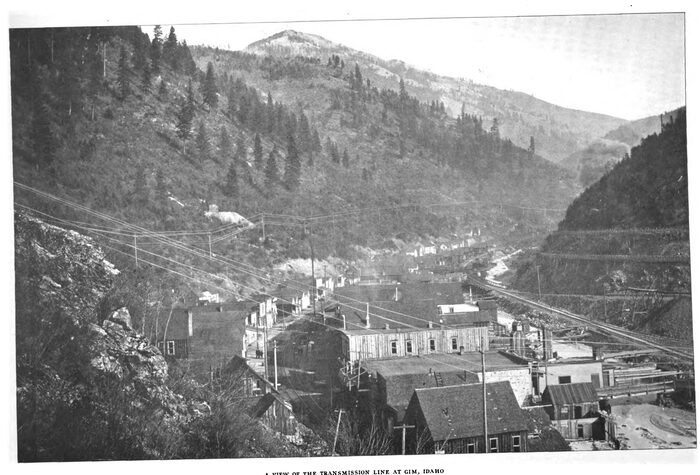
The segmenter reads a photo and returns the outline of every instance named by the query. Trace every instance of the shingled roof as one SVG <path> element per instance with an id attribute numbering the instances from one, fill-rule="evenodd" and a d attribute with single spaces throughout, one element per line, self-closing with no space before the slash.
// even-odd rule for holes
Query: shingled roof
<path id="1" fill-rule="evenodd" d="M 543 399 L 551 402 L 555 405 L 567 405 L 587 403 L 598 401 L 598 396 L 594 385 L 590 382 L 574 383 L 554 385 L 548 384 L 543 393 Z"/>
<path id="2" fill-rule="evenodd" d="M 438 441 L 483 436 L 484 430 L 483 388 L 481 383 L 473 384 L 425 389 L 416 389 L 409 406 L 409 413 L 414 415 L 414 410 L 422 412 L 433 441 Z M 487 419 L 489 435 L 526 431 L 528 430 L 528 419 L 519 406 L 509 381 L 486 383 Z"/>

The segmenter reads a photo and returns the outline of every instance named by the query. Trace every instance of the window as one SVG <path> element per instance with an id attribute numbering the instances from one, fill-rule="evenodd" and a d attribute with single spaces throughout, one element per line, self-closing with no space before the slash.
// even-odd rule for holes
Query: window
<path id="1" fill-rule="evenodd" d="M 454 309 L 455 308 L 451 306 L 450 308 L 449 306 L 449 313 L 455 313 Z"/>
<path id="2" fill-rule="evenodd" d="M 412 343 L 409 339 L 409 341 L 406 341 L 406 352 L 407 354 L 411 354 L 412 352 Z"/>
<path id="3" fill-rule="evenodd" d="M 490 438 L 489 440 L 490 452 L 494 453 L 499 451 L 498 448 L 498 438 Z"/>
<path id="4" fill-rule="evenodd" d="M 582 417 L 582 406 L 574 406 L 574 418 L 577 419 L 583 418 Z"/>
<path id="5" fill-rule="evenodd" d="M 568 407 L 566 406 L 562 406 L 560 412 L 562 417 L 564 418 L 568 418 L 568 412 L 569 414 Z"/>
<path id="6" fill-rule="evenodd" d="M 559 384 L 567 384 L 571 383 L 571 376 L 559 376 L 558 379 Z"/>
<path id="7" fill-rule="evenodd" d="M 171 340 L 172 341 L 167 341 L 167 355 L 175 355 L 175 342 Z"/>
<path id="8" fill-rule="evenodd" d="M 397 342 L 395 341 L 391 341 L 391 353 L 393 354 L 397 354 Z"/>
<path id="9" fill-rule="evenodd" d="M 521 445 L 520 447 L 521 442 L 520 437 L 519 435 L 515 435 L 511 437 L 513 442 L 512 445 L 512 451 L 515 452 L 520 452 L 521 450 Z"/>
<path id="10" fill-rule="evenodd" d="M 453 337 L 451 341 L 452 346 L 452 350 L 455 350 L 455 352 L 458 348 L 458 343 L 457 338 L 455 338 Z"/>
<path id="11" fill-rule="evenodd" d="M 467 446 L 467 453 L 475 453 L 475 443 L 468 443 Z"/>
<path id="12" fill-rule="evenodd" d="M 429 347 L 430 351 L 435 351 L 436 348 L 435 339 L 430 339 L 429 342 Z"/>

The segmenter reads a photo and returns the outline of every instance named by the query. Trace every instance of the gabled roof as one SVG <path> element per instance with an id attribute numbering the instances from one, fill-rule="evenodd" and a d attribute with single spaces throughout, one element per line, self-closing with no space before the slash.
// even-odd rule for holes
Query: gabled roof
<path id="1" fill-rule="evenodd" d="M 543 395 L 543 400 L 551 401 L 555 405 L 566 405 L 596 402 L 598 401 L 598 396 L 594 385 L 589 381 L 584 383 L 574 383 L 554 385 L 549 383 L 545 389 Z"/>
<path id="2" fill-rule="evenodd" d="M 410 404 L 422 413 L 433 441 L 438 441 L 483 436 L 484 430 L 483 385 L 479 383 L 475 384 L 424 389 L 416 389 Z M 528 419 L 519 406 L 509 381 L 486 383 L 487 426 L 489 435 L 526 431 L 528 430 Z"/>
<path id="3" fill-rule="evenodd" d="M 435 373 L 422 372 L 418 374 L 410 374 L 390 375 L 384 378 L 386 394 L 386 403 L 395 410 L 399 421 L 403 420 L 407 408 L 414 391 L 418 389 L 438 387 Z M 441 373 L 442 380 L 444 385 L 458 385 L 462 384 L 475 383 L 479 381 L 478 376 L 474 373 L 463 372 L 457 373 L 452 372 L 450 373 Z"/>

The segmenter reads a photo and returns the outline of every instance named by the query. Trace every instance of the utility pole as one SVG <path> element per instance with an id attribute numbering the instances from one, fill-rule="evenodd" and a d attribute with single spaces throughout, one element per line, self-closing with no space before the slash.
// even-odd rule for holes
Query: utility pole
<path id="1" fill-rule="evenodd" d="M 276 391 L 278 388 L 278 379 L 277 358 L 277 340 L 274 340 L 274 350 L 273 348 L 274 354 L 274 387 Z"/>
<path id="2" fill-rule="evenodd" d="M 211 259 L 212 256 L 212 246 L 211 237 L 211 233 L 208 233 L 209 249 L 209 253 Z"/>
<path id="3" fill-rule="evenodd" d="M 103 42 L 103 78 L 106 78 L 106 42 L 107 41 Z"/>
<path id="4" fill-rule="evenodd" d="M 264 322 L 264 340 L 263 344 L 264 362 L 264 371 L 265 379 L 269 381 L 268 360 L 268 351 L 267 328 L 267 320 L 265 315 Z"/>
<path id="5" fill-rule="evenodd" d="M 304 222 L 304 233 L 308 238 L 310 247 L 311 255 L 311 260 L 312 282 L 312 292 L 313 314 L 313 319 L 317 318 L 316 317 L 316 299 L 317 295 L 316 282 L 315 278 L 314 251 L 312 238 L 310 232 L 307 233 L 306 225 Z M 325 314 L 324 312 L 323 321 L 325 326 Z"/>
<path id="6" fill-rule="evenodd" d="M 487 453 L 489 452 L 488 441 L 488 434 L 487 413 L 486 386 L 485 359 L 484 344 L 482 339 L 481 349 L 480 350 L 482 362 L 482 377 L 483 399 L 483 407 L 484 429 L 484 452 Z"/>
<path id="7" fill-rule="evenodd" d="M 137 242 L 137 237 L 135 233 L 134 236 L 134 251 L 135 265 L 137 269 L 138 267 L 138 261 Z"/>
<path id="8" fill-rule="evenodd" d="M 402 455 L 406 455 L 406 429 L 411 429 L 416 427 L 415 425 L 411 425 L 401 424 L 403 425 L 394 427 L 394 430 L 397 430 L 401 429 L 402 431 Z"/>
<path id="9" fill-rule="evenodd" d="M 542 298 L 541 289 L 541 285 L 539 269 L 539 265 L 536 265 L 537 276 L 538 286 L 538 293 L 539 299 L 541 302 Z"/>
<path id="10" fill-rule="evenodd" d="M 332 456 L 337 456 L 336 452 L 335 451 L 336 448 L 339 431 L 341 417 L 344 411 L 343 409 L 339 409 L 338 412 L 338 418 L 335 436 L 334 439 L 333 447 L 332 452 Z"/>
<path id="11" fill-rule="evenodd" d="M 604 322 L 608 323 L 607 322 L 607 306 L 606 285 L 607 284 L 603 283 L 604 304 Z"/>

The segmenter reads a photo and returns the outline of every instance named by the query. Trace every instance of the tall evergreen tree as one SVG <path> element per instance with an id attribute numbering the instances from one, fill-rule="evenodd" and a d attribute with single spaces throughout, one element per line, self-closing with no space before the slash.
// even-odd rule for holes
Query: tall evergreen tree
<path id="1" fill-rule="evenodd" d="M 147 202 L 148 198 L 148 190 L 147 186 L 146 177 L 145 167 L 141 164 L 136 168 L 136 174 L 134 182 L 134 200 L 139 203 L 143 203 Z"/>
<path id="2" fill-rule="evenodd" d="M 126 49 L 122 46 L 120 50 L 120 55 L 118 65 L 118 75 L 117 79 L 120 97 L 121 100 L 124 100 L 130 93 L 129 80 L 128 76 L 129 72 Z"/>
<path id="3" fill-rule="evenodd" d="M 191 134 L 192 123 L 194 116 L 194 97 L 191 80 L 189 81 L 188 88 L 187 97 L 181 105 L 180 110 L 178 111 L 176 128 L 178 137 L 183 141 L 183 154 L 186 152 L 186 143 Z"/>
<path id="4" fill-rule="evenodd" d="M 203 163 L 207 159 L 211 158 L 211 149 L 209 141 L 208 133 L 204 122 L 202 121 L 199 125 L 196 139 L 197 149 L 199 157 L 200 163 Z"/>
<path id="5" fill-rule="evenodd" d="M 174 71 L 178 71 L 179 69 L 180 52 L 178 50 L 177 36 L 176 36 L 174 27 L 171 26 L 168 37 L 163 44 L 163 60 L 169 64 Z"/>
<path id="6" fill-rule="evenodd" d="M 203 83 L 202 88 L 203 101 L 211 107 L 213 108 L 217 106 L 218 102 L 218 91 L 213 65 L 211 62 L 208 62 L 207 67 L 206 75 Z"/>
<path id="7" fill-rule="evenodd" d="M 229 167 L 226 177 L 223 191 L 226 196 L 233 198 L 237 198 L 239 194 L 238 174 L 236 168 L 236 162 L 232 160 Z"/>
<path id="8" fill-rule="evenodd" d="M 293 190 L 297 188 L 300 181 L 301 169 L 301 165 L 298 152 L 293 135 L 291 133 L 288 137 L 287 154 L 285 165 L 284 181 L 287 188 Z"/>
<path id="9" fill-rule="evenodd" d="M 33 98 L 33 110 L 31 128 L 31 137 L 32 149 L 34 153 L 34 163 L 39 167 L 44 167 L 53 173 L 53 164 L 56 152 L 57 141 L 52 130 L 51 121 L 51 110 L 48 104 L 48 99 L 43 91 L 39 91 L 37 95 Z"/>
<path id="10" fill-rule="evenodd" d="M 254 140 L 254 146 L 253 151 L 255 168 L 259 170 L 263 169 L 263 150 L 261 140 L 259 134 L 256 133 Z"/>
<path id="11" fill-rule="evenodd" d="M 246 147 L 244 138 L 242 135 L 237 138 L 236 147 L 234 159 L 236 163 L 247 167 L 247 147 Z"/>
<path id="12" fill-rule="evenodd" d="M 349 156 L 346 148 L 344 151 L 342 157 L 342 164 L 345 168 L 349 168 L 350 164 Z"/>
<path id="13" fill-rule="evenodd" d="M 151 87 L 151 72 L 149 64 L 145 64 L 143 69 L 142 80 L 142 89 L 146 92 L 150 91 Z"/>
<path id="14" fill-rule="evenodd" d="M 223 124 L 220 129 L 219 140 L 219 155 L 221 159 L 225 161 L 231 158 L 232 152 L 232 143 L 231 138 L 225 126 Z"/>
<path id="15" fill-rule="evenodd" d="M 151 63 L 152 70 L 156 74 L 160 74 L 160 67 L 162 52 L 162 30 L 160 25 L 155 25 L 153 34 L 154 34 L 150 49 Z"/>
<path id="16" fill-rule="evenodd" d="M 162 168 L 158 168 L 156 172 L 156 182 L 155 191 L 156 199 L 159 205 L 163 205 L 167 202 L 168 196 L 167 189 L 165 181 L 165 176 Z"/>
<path id="17" fill-rule="evenodd" d="M 266 186 L 270 187 L 275 184 L 278 180 L 278 173 L 276 161 L 277 149 L 275 145 L 270 152 L 268 158 L 265 169 L 265 180 Z"/>

